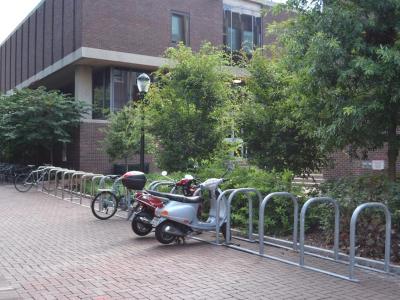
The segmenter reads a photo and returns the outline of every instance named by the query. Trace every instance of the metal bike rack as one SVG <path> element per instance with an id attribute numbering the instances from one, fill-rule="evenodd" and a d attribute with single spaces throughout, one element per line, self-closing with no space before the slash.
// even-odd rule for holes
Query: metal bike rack
<path id="1" fill-rule="evenodd" d="M 104 177 L 103 175 L 103 179 L 102 177 L 99 183 L 99 189 L 104 189 L 105 187 L 106 181 L 109 180 L 114 184 L 115 180 L 119 178 L 120 177 L 118 177 L 114 179 L 114 177 L 117 175 L 105 175 Z"/>
<path id="2" fill-rule="evenodd" d="M 253 233 L 253 200 L 250 195 L 251 193 L 255 193 L 257 196 L 260 202 L 262 201 L 262 197 L 260 192 L 256 189 L 252 188 L 241 188 L 233 191 L 230 195 L 228 199 L 227 214 L 226 237 L 226 243 L 228 246 L 231 242 L 231 226 L 230 222 L 231 214 L 231 204 L 233 199 L 239 194 L 245 194 L 246 197 L 249 203 L 249 220 L 248 218 L 249 226 L 249 239 L 246 239 L 238 238 L 244 240 L 251 242 L 254 242 Z"/>
<path id="3" fill-rule="evenodd" d="M 217 200 L 216 213 L 216 245 L 220 245 L 219 237 L 220 229 L 220 206 L 221 201 L 225 200 L 226 202 L 226 196 L 230 194 L 236 190 L 237 189 L 229 189 L 224 191 L 218 196 Z"/>
<path id="4" fill-rule="evenodd" d="M 57 184 L 56 186 L 57 178 L 57 171 L 61 170 L 61 168 L 59 167 L 53 167 L 55 168 L 51 168 L 48 172 L 49 180 L 51 180 L 53 171 L 54 173 L 55 190 L 56 188 L 57 190 Z M 49 195 L 51 190 L 52 189 L 49 189 Z"/>
<path id="5" fill-rule="evenodd" d="M 101 182 L 101 179 L 105 177 L 105 175 L 96 175 L 98 176 L 93 176 L 92 179 L 92 190 L 91 188 L 92 197 L 96 196 L 95 195 L 95 190 L 94 185 L 96 180 L 100 179 Z M 100 186 L 100 181 L 99 184 Z"/>
<path id="6" fill-rule="evenodd" d="M 45 179 L 44 181 L 45 177 L 45 176 L 48 172 L 50 170 L 55 167 L 52 166 L 45 166 L 47 167 L 42 167 L 42 169 L 40 169 L 40 172 L 42 172 L 43 176 L 41 184 L 41 188 L 40 190 L 42 193 L 44 189 Z"/>
<path id="7" fill-rule="evenodd" d="M 303 206 L 300 215 L 300 243 L 299 262 L 299 266 L 308 269 L 329 275 L 347 280 L 351 280 L 350 278 L 339 274 L 321 269 L 315 267 L 305 266 L 304 261 L 304 255 L 305 225 L 305 217 L 308 207 L 312 204 L 318 202 L 325 202 L 333 204 L 335 209 L 334 242 L 334 246 L 333 250 L 334 256 L 334 261 L 338 262 L 339 254 L 339 222 L 340 214 L 339 205 L 336 200 L 329 197 L 315 197 L 317 198 L 312 198 L 307 201 Z"/>
<path id="8" fill-rule="evenodd" d="M 291 199 L 293 203 L 294 207 L 294 214 L 293 237 L 293 250 L 297 251 L 297 244 L 298 222 L 298 204 L 297 197 L 290 193 L 286 192 L 274 192 L 276 193 L 271 193 L 265 197 L 260 205 L 259 216 L 259 254 L 264 256 L 264 227 L 265 213 L 265 209 L 268 203 L 275 197 L 283 197 Z"/>
<path id="9" fill-rule="evenodd" d="M 66 179 L 67 175 L 71 175 L 71 176 L 78 171 L 73 170 L 69 170 L 64 172 L 63 171 L 62 178 L 62 188 L 61 186 L 62 194 L 61 199 L 64 200 L 65 184 L 65 177 Z M 69 189 L 69 184 L 70 176 L 68 178 L 68 187 Z"/>
<path id="10" fill-rule="evenodd" d="M 350 244 L 349 267 L 349 279 L 355 280 L 354 276 L 355 256 L 356 227 L 357 221 L 359 215 L 364 209 L 371 208 L 382 209 L 385 215 L 386 222 L 385 235 L 385 248 L 384 269 L 385 273 L 390 271 L 390 261 L 391 239 L 391 215 L 389 209 L 383 203 L 373 202 L 368 202 L 370 203 L 365 203 L 358 206 L 353 213 L 351 218 L 350 229 Z"/>
<path id="11" fill-rule="evenodd" d="M 160 186 L 164 186 L 173 185 L 176 183 L 172 181 L 157 181 L 150 184 L 150 185 L 148 189 L 151 190 L 157 191 L 157 190 Z M 174 191 L 174 187 L 173 187 L 170 192 L 173 192 Z"/>
<path id="12" fill-rule="evenodd" d="M 167 181 L 165 180 L 155 180 L 157 181 L 152 181 L 147 188 L 149 190 L 153 190 L 153 187 L 154 185 L 159 183 L 162 182 Z"/>
<path id="13" fill-rule="evenodd" d="M 70 197 L 71 203 L 73 200 L 73 196 L 74 192 L 73 187 L 74 179 L 77 179 L 78 176 L 82 176 L 88 173 L 79 171 L 74 173 L 73 173 L 71 177 L 70 176 L 69 185 Z M 80 187 L 78 192 L 78 189 L 76 192 L 78 195 L 80 192 Z"/>
<path id="14" fill-rule="evenodd" d="M 80 205 L 82 205 L 82 201 L 83 195 L 87 196 L 89 195 L 85 194 L 86 188 L 86 184 L 87 180 L 86 179 L 94 177 L 92 176 L 97 176 L 97 174 L 89 173 L 84 174 L 86 175 L 81 176 L 80 187 L 80 194 L 79 201 Z"/>
<path id="15" fill-rule="evenodd" d="M 339 205 L 336 200 L 329 197 L 315 197 L 317 198 L 312 198 L 307 201 L 303 206 L 300 215 L 300 263 L 299 261 L 300 266 L 304 266 L 304 251 L 305 229 L 305 217 L 308 207 L 312 204 L 318 202 L 327 202 L 333 204 L 335 209 L 334 245 L 333 252 L 334 250 L 334 259 L 338 261 L 339 245 L 339 222 L 340 216 Z"/>
<path id="16" fill-rule="evenodd" d="M 60 169 L 57 171 L 56 172 L 55 189 L 54 196 L 57 197 L 58 191 L 59 175 L 61 179 L 63 178 L 64 174 L 64 173 L 70 171 L 67 169 Z"/>

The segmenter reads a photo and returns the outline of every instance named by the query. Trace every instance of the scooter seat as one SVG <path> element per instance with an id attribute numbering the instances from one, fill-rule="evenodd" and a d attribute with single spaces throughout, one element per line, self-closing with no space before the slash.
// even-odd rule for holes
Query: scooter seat
<path id="1" fill-rule="evenodd" d="M 185 203 L 200 203 L 202 199 L 201 200 L 201 196 L 188 197 L 181 195 L 173 194 L 169 193 L 165 193 L 149 190 L 147 190 L 145 191 L 152 195 L 157 197 L 166 198 L 170 200 Z"/>

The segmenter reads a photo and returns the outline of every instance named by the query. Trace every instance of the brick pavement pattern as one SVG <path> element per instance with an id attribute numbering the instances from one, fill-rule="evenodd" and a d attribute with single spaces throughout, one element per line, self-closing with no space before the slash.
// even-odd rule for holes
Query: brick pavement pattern
<path id="1" fill-rule="evenodd" d="M 88 208 L 69 203 L 47 195 L 34 191 L 25 194 L 16 192 L 12 186 L 0 186 L 0 273 L 16 291 L 21 299 L 204 299 L 389 299 L 400 299 L 400 277 L 362 271 L 357 271 L 357 276 L 361 279 L 361 283 L 354 283 L 244 253 L 223 247 L 219 247 L 192 240 L 184 245 L 161 245 L 155 239 L 153 234 L 143 238 L 134 235 L 128 222 L 120 218 L 116 218 L 105 221 L 95 219 Z"/>

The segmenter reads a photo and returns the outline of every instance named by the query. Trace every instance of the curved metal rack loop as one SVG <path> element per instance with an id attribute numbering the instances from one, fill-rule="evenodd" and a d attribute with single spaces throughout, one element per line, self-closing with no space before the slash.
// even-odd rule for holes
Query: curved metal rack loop
<path id="1" fill-rule="evenodd" d="M 301 210 L 300 217 L 300 258 L 299 265 L 304 267 L 304 251 L 305 229 L 305 218 L 307 210 L 311 204 L 319 202 L 325 202 L 333 204 L 335 209 L 335 217 L 334 240 L 334 259 L 338 261 L 339 245 L 339 221 L 340 215 L 339 206 L 338 202 L 334 199 L 329 197 L 315 197 L 317 198 L 312 198 L 307 201 L 303 206 Z"/>
<path id="2" fill-rule="evenodd" d="M 61 189 L 62 193 L 62 197 L 61 195 L 62 200 L 64 200 L 65 186 L 65 180 L 67 176 L 68 178 L 68 184 L 67 188 L 69 189 L 69 184 L 70 178 L 73 174 L 77 172 L 78 171 L 72 170 L 68 170 L 64 172 L 63 171 L 62 178 L 62 185 Z"/>
<path id="3" fill-rule="evenodd" d="M 297 245 L 298 223 L 298 204 L 297 197 L 290 193 L 286 192 L 274 192 L 266 196 L 260 204 L 259 217 L 259 254 L 262 255 L 264 254 L 264 227 L 265 213 L 265 209 L 267 205 L 273 198 L 278 197 L 285 197 L 291 199 L 293 203 L 294 207 L 294 214 L 293 237 L 293 250 L 297 250 Z"/>
<path id="4" fill-rule="evenodd" d="M 252 188 L 242 188 L 238 189 L 235 189 L 230 195 L 228 199 L 227 212 L 226 238 L 226 242 L 227 244 L 231 243 L 231 226 L 230 222 L 231 216 L 231 204 L 234 198 L 239 194 L 245 194 L 247 199 L 249 203 L 249 217 L 248 221 L 249 225 L 249 241 L 253 242 L 254 241 L 253 236 L 253 201 L 250 195 L 248 194 L 254 193 L 256 194 L 260 202 L 262 201 L 262 197 L 260 192 L 256 189 Z"/>
<path id="5" fill-rule="evenodd" d="M 355 254 L 356 227 L 357 221 L 359 215 L 364 209 L 371 208 L 381 209 L 384 212 L 386 221 L 385 236 L 385 246 L 384 269 L 385 273 L 390 271 L 390 261 L 391 239 L 391 215 L 389 210 L 386 205 L 382 203 L 374 202 L 368 202 L 370 203 L 365 203 L 358 206 L 353 213 L 351 218 L 350 229 L 350 244 L 349 267 L 349 278 L 354 279 Z"/>

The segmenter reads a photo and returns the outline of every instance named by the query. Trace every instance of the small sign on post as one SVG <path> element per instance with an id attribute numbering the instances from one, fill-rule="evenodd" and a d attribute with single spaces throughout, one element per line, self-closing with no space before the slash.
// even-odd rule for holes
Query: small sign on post
<path id="1" fill-rule="evenodd" d="M 383 160 L 372 160 L 372 169 L 375 170 L 384 170 L 385 166 L 385 161 Z"/>

